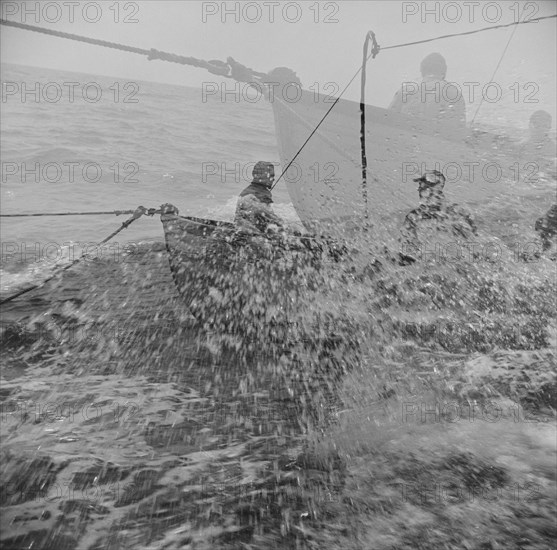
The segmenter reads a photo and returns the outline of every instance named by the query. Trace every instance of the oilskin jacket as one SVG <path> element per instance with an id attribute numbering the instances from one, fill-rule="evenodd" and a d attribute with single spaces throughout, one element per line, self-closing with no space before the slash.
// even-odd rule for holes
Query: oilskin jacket
<path id="1" fill-rule="evenodd" d="M 242 191 L 239 197 L 236 208 L 235 221 L 238 225 L 254 227 L 260 231 L 265 232 L 270 224 L 283 225 L 282 219 L 274 213 L 270 205 L 273 203 L 271 191 L 264 185 L 253 182 Z"/>
<path id="2" fill-rule="evenodd" d="M 439 244 L 443 249 L 449 244 L 452 251 L 459 247 L 459 255 L 463 252 L 460 248 L 473 241 L 477 231 L 475 223 L 471 215 L 465 210 L 457 205 L 441 206 L 421 205 L 407 214 L 401 232 L 402 252 L 415 258 L 421 258 L 426 251 L 434 251 Z"/>

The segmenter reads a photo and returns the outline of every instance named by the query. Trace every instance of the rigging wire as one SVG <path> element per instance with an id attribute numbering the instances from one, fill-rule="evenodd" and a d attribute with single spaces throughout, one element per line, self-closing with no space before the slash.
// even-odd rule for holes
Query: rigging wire
<path id="1" fill-rule="evenodd" d="M 515 26 L 509 38 L 495 69 L 492 74 L 490 78 L 489 82 L 493 82 L 493 79 L 499 68 L 501 64 L 507 50 L 513 38 L 515 33 L 519 26 Z M 481 100 L 471 121 L 470 124 L 473 124 L 484 101 L 484 94 L 482 94 Z M 523 7 L 522 11 L 519 16 L 519 21 L 526 8 L 526 3 Z"/>
<path id="2" fill-rule="evenodd" d="M 376 44 L 377 51 L 372 50 L 365 60 L 366 64 L 370 58 L 375 58 L 379 51 L 399 48 L 426 43 L 449 38 L 474 34 L 491 30 L 516 26 L 520 24 L 526 24 L 557 17 L 557 13 L 553 15 L 530 19 L 526 21 L 516 21 L 508 24 L 492 26 L 465 32 L 443 35 L 422 40 L 382 47 Z M 335 106 L 342 97 L 346 91 L 365 66 L 364 62 L 358 69 L 331 106 L 305 141 L 270 189 L 274 189 L 285 173 L 295 160 Z"/>
<path id="3" fill-rule="evenodd" d="M 143 55 L 147 55 L 149 60 L 156 59 L 204 68 L 210 72 L 224 77 L 244 81 L 248 81 L 249 76 L 259 78 L 264 77 L 265 73 L 256 72 L 242 65 L 229 57 L 226 63 L 218 60 L 206 61 L 151 49 L 149 50 L 96 39 L 12 21 L 0 18 L 0 24 L 64 38 Z M 376 42 L 370 55 L 366 57 L 366 62 L 380 51 L 427 43 L 444 39 L 475 34 L 486 31 L 532 23 L 557 17 L 557 13 L 549 16 L 543 16 L 522 21 L 517 21 L 507 24 L 496 25 L 475 30 L 439 36 L 421 40 L 381 47 Z M 305 141 L 274 183 L 271 189 L 275 187 L 323 122 L 340 100 L 348 88 L 365 66 L 365 62 L 359 68 Z"/>

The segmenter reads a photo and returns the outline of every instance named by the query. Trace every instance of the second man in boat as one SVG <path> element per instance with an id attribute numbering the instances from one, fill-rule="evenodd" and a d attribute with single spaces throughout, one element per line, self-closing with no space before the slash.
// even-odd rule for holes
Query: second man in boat
<path id="1" fill-rule="evenodd" d="M 420 68 L 422 78 L 422 82 L 404 82 L 391 103 L 388 109 L 433 123 L 438 129 L 452 134 L 454 138 L 463 136 L 466 128 L 466 106 L 459 87 L 445 80 L 447 69 L 445 58 L 440 53 L 432 53 L 422 60 Z"/>
<path id="2" fill-rule="evenodd" d="M 420 205 L 406 215 L 401 232 L 401 241 L 403 254 L 415 259 L 437 256 L 437 245 L 443 245 L 443 250 L 448 244 L 452 250 L 457 248 L 460 256 L 460 249 L 472 241 L 477 232 L 476 226 L 471 214 L 461 207 L 455 204 L 447 204 L 444 194 L 445 176 L 435 169 L 424 173 L 421 177 L 414 180 L 418 185 Z"/>

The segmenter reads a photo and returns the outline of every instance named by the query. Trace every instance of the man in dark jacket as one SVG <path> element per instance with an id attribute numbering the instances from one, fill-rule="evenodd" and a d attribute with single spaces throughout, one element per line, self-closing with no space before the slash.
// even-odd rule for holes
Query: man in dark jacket
<path id="1" fill-rule="evenodd" d="M 250 185 L 241 192 L 238 200 L 235 217 L 235 221 L 240 227 L 255 228 L 262 232 L 266 231 L 271 223 L 279 227 L 283 226 L 282 220 L 273 211 L 270 205 L 273 203 L 271 189 L 275 178 L 274 167 L 272 163 L 263 161 L 258 161 L 253 170 L 253 179 Z"/>
<path id="2" fill-rule="evenodd" d="M 457 205 L 447 205 L 443 191 L 446 178 L 438 170 L 426 171 L 421 177 L 414 180 L 419 183 L 418 190 L 421 204 L 415 209 L 408 213 L 403 224 L 401 239 L 404 253 L 415 258 L 421 257 L 423 251 L 427 249 L 431 250 L 437 242 L 445 241 L 457 243 L 463 243 L 470 242 L 477 231 L 473 218 L 467 211 Z"/>
<path id="3" fill-rule="evenodd" d="M 396 94 L 388 109 L 435 123 L 439 127 L 454 132 L 463 133 L 466 127 L 466 109 L 465 102 L 459 89 L 454 85 L 445 80 L 447 69 L 446 61 L 440 53 L 432 53 L 422 60 L 420 68 L 421 70 L 422 80 L 419 84 L 412 82 L 403 83 L 403 87 Z"/>

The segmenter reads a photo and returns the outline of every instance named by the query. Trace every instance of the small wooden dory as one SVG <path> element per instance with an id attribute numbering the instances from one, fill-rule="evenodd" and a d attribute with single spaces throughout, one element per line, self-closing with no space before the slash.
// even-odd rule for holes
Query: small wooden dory
<path id="1" fill-rule="evenodd" d="M 232 223 L 192 217 L 182 217 L 173 205 L 167 204 L 162 206 L 161 220 L 163 225 L 170 266 L 176 287 L 193 315 L 199 322 L 231 330 L 245 324 L 277 322 L 286 323 L 304 295 L 311 291 L 318 291 L 323 280 L 322 263 L 331 256 L 336 257 L 340 252 L 324 241 L 311 237 L 282 233 L 266 234 L 244 230 Z"/>

